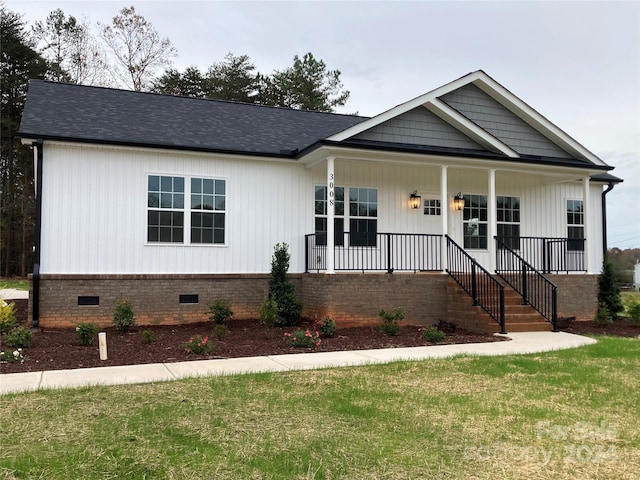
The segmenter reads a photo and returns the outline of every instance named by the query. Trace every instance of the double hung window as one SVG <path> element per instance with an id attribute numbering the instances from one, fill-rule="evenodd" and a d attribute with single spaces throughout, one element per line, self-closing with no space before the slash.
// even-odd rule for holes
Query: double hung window
<path id="1" fill-rule="evenodd" d="M 487 195 L 471 195 L 464 195 L 465 201 L 465 206 L 463 212 L 464 249 L 487 249 L 487 224 L 488 220 L 487 209 Z"/>
<path id="2" fill-rule="evenodd" d="M 509 248 L 513 250 L 520 250 L 520 197 L 497 196 L 496 200 L 497 206 L 497 237 Z"/>
<path id="3" fill-rule="evenodd" d="M 584 250 L 584 223 L 583 200 L 578 200 L 568 199 L 566 203 L 567 219 L 567 235 L 568 239 L 567 249 L 571 251 L 580 251 Z"/>
<path id="4" fill-rule="evenodd" d="M 153 243 L 208 244 L 225 244 L 226 196 L 226 181 L 221 179 L 195 178 L 189 178 L 174 176 L 148 175 L 147 213 L 147 242 Z M 185 198 L 191 200 L 185 203 Z"/>

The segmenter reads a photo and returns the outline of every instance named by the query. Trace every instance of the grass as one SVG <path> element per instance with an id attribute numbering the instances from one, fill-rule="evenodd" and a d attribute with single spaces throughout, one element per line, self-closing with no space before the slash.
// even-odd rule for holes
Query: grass
<path id="1" fill-rule="evenodd" d="M 44 391 L 0 397 L 2 448 L 0 452 L 0 478 L 257 479 L 548 479 L 632 479 L 640 469 L 640 339 L 600 337 L 597 345 L 550 353 L 500 357 L 471 357 L 348 368 L 195 379 L 157 384 Z"/>
<path id="2" fill-rule="evenodd" d="M 27 279 L 15 278 L 2 278 L 0 281 L 0 289 L 14 289 L 27 291 L 29 288 L 29 283 Z"/>

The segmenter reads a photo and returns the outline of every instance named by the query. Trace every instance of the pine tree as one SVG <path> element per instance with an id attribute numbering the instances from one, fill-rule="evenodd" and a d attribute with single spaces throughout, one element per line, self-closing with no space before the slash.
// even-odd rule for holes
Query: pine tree
<path id="1" fill-rule="evenodd" d="M 296 298 L 295 287 L 291 283 L 287 273 L 289 268 L 290 256 L 288 252 L 288 245 L 285 243 L 275 245 L 271 266 L 271 275 L 269 285 L 269 298 L 276 303 L 276 320 L 275 324 L 278 326 L 294 326 L 299 323 L 302 306 L 301 302 Z"/>
<path id="2" fill-rule="evenodd" d="M 615 319 L 617 316 L 624 308 L 621 301 L 620 289 L 618 286 L 618 280 L 611 262 L 607 253 L 603 261 L 602 271 L 598 279 L 598 302 L 604 304 L 611 319 Z"/>

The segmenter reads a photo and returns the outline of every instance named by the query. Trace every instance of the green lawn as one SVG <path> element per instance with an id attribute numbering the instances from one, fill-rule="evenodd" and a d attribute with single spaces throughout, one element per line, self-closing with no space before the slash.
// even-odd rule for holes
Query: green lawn
<path id="1" fill-rule="evenodd" d="M 27 291 L 29 288 L 29 284 L 28 280 L 24 279 L 14 278 L 0 278 L 0 289 L 12 289 L 23 290 Z"/>
<path id="2" fill-rule="evenodd" d="M 640 340 L 602 337 L 598 344 L 577 349 L 533 355 L 500 357 L 467 357 L 362 367 L 196 379 L 149 385 L 85 388 L 78 390 L 46 391 L 0 397 L 2 445 L 0 452 L 0 478 L 92 479 L 105 478 L 148 479 L 347 479 L 636 479 L 640 466 Z"/>

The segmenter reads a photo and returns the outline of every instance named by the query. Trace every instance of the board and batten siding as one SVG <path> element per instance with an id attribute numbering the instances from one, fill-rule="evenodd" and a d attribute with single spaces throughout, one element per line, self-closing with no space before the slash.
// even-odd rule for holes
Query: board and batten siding
<path id="1" fill-rule="evenodd" d="M 313 230 L 313 202 L 301 199 L 311 199 L 313 194 L 311 172 L 297 164 L 260 159 L 252 160 L 239 160 L 210 155 L 139 149 L 63 145 L 46 142 L 44 151 L 41 273 L 105 273 L 268 273 L 275 243 L 287 242 L 290 246 L 292 272 L 304 271 L 304 233 Z M 227 180 L 227 198 L 225 246 L 211 245 L 154 244 L 147 242 L 147 176 L 151 174 L 191 177 L 218 178 Z"/>

